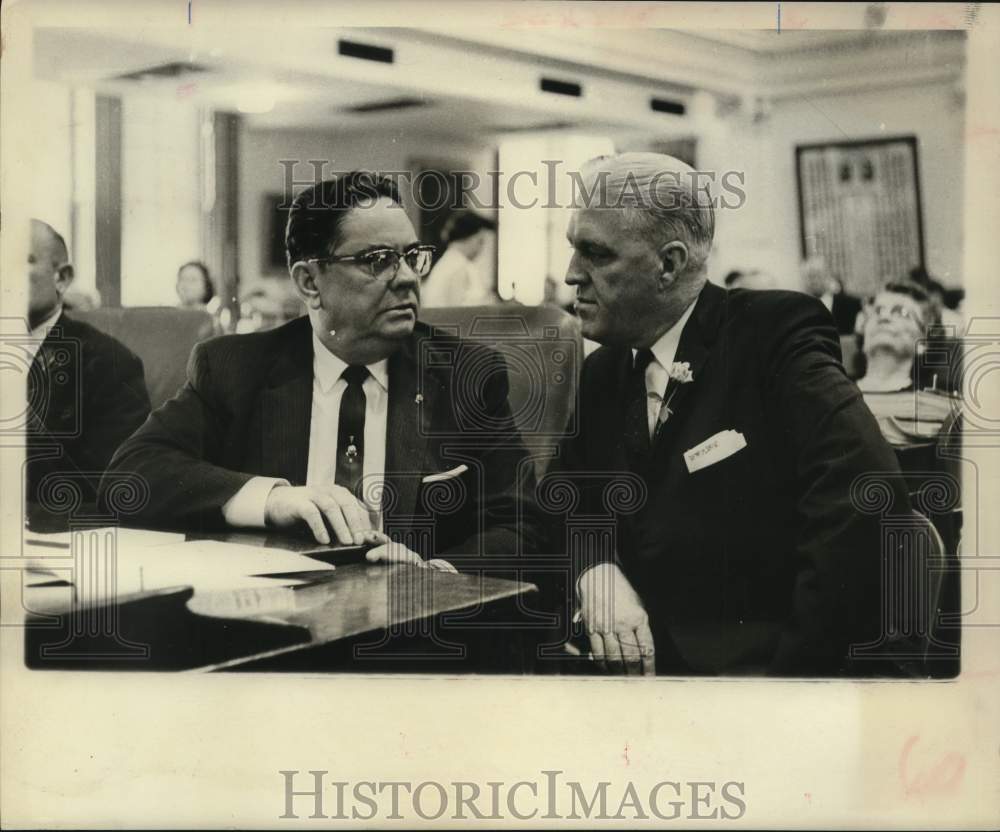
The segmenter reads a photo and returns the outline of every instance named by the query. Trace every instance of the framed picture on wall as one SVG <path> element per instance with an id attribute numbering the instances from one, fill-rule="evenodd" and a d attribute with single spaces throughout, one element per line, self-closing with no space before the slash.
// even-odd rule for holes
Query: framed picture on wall
<path id="1" fill-rule="evenodd" d="M 796 164 L 802 256 L 822 255 L 831 269 L 840 279 L 846 291 L 856 295 L 870 295 L 888 280 L 905 278 L 914 267 L 924 267 L 924 246 L 916 136 L 869 139 L 796 146 Z"/>

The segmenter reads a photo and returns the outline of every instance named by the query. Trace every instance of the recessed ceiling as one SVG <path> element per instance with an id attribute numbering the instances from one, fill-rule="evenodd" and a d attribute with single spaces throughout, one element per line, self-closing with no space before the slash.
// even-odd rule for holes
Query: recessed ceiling
<path id="1" fill-rule="evenodd" d="M 568 129 L 615 131 L 630 126 L 611 116 L 599 120 L 585 115 L 572 119 L 534 108 L 514 106 L 453 96 L 417 95 L 393 84 L 373 83 L 287 69 L 275 55 L 263 55 L 253 64 L 225 56 L 220 49 L 196 50 L 137 42 L 134 33 L 100 32 L 75 29 L 42 28 L 35 31 L 35 75 L 44 79 L 92 87 L 100 92 L 125 96 L 137 93 L 184 98 L 190 102 L 222 110 L 241 111 L 249 129 L 335 130 L 339 132 L 360 132 L 374 129 L 467 138 L 531 130 Z"/>

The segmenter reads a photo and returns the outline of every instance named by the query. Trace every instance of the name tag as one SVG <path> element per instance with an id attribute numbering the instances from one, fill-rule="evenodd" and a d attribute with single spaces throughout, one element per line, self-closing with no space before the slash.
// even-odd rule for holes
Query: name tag
<path id="1" fill-rule="evenodd" d="M 683 453 L 688 472 L 693 473 L 723 460 L 734 454 L 745 447 L 747 443 L 743 435 L 735 430 L 725 430 L 718 433 L 696 446 Z"/>

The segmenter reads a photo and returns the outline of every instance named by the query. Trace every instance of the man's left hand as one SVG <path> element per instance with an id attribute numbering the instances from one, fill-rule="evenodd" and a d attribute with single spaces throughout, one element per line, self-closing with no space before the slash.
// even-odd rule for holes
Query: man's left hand
<path id="1" fill-rule="evenodd" d="M 458 572 L 450 563 L 441 559 L 434 559 L 426 561 L 418 554 L 401 543 L 390 541 L 369 550 L 366 554 L 367 562 L 407 563 L 421 567 L 456 573 Z"/>

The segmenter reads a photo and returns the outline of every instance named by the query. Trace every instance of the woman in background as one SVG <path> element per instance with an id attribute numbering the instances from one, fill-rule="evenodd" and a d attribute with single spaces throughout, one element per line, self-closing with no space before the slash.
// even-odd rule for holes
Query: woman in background
<path id="1" fill-rule="evenodd" d="M 180 301 L 179 306 L 185 308 L 206 310 L 209 303 L 215 296 L 215 290 L 209 274 L 208 268 L 201 261 L 193 260 L 184 264 L 179 268 L 177 273 L 176 292 Z"/>
<path id="2" fill-rule="evenodd" d="M 482 305 L 497 302 L 494 287 L 486 285 L 487 275 L 474 263 L 487 243 L 487 234 L 496 227 L 493 222 L 471 211 L 463 210 L 452 215 L 445 224 L 441 237 L 447 248 L 421 287 L 421 305 L 425 307 L 466 306 Z"/>
<path id="3" fill-rule="evenodd" d="M 866 364 L 865 373 L 857 383 L 862 392 L 894 392 L 913 389 L 917 386 L 916 371 L 917 344 L 928 335 L 928 327 L 937 324 L 928 295 L 921 287 L 910 281 L 889 282 L 864 309 L 860 328 L 863 339 L 862 347 Z"/>

